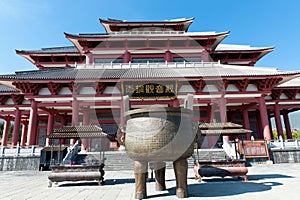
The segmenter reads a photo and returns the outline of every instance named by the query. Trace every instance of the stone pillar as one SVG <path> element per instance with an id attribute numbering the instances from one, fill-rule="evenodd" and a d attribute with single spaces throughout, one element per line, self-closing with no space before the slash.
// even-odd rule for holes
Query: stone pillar
<path id="1" fill-rule="evenodd" d="M 48 114 L 48 118 L 47 131 L 47 135 L 48 135 L 52 134 L 53 130 L 54 122 L 54 115 L 52 111 L 49 111 Z M 46 138 L 46 146 L 52 145 L 52 139 Z"/>
<path id="2" fill-rule="evenodd" d="M 291 129 L 290 122 L 288 114 L 289 113 L 285 110 L 283 113 L 283 117 L 286 131 L 287 137 L 287 139 L 292 139 L 292 133 Z"/>
<path id="3" fill-rule="evenodd" d="M 274 107 L 274 112 L 276 125 L 276 129 L 278 134 L 278 139 L 279 137 L 280 135 L 283 139 L 284 137 L 283 131 L 280 115 L 280 109 L 278 103 L 276 103 Z"/>
<path id="4" fill-rule="evenodd" d="M 28 121 L 24 121 L 23 124 L 22 132 L 21 141 L 21 147 L 25 147 L 26 145 L 26 141 L 28 129 Z"/>
<path id="5" fill-rule="evenodd" d="M 259 98 L 259 109 L 261 122 L 263 133 L 264 139 L 269 140 L 271 140 L 271 135 L 269 123 L 267 111 L 267 108 L 266 108 L 264 96 L 263 96 Z"/>
<path id="6" fill-rule="evenodd" d="M 250 130 L 250 125 L 248 111 L 247 109 L 243 109 L 243 114 L 244 128 Z M 247 134 L 246 137 L 247 141 L 248 140 L 251 138 L 251 134 Z"/>
<path id="7" fill-rule="evenodd" d="M 72 102 L 72 126 L 77 126 L 79 122 L 79 103 L 75 98 Z M 70 142 L 71 145 L 74 145 L 75 143 L 75 139 L 71 139 Z"/>
<path id="8" fill-rule="evenodd" d="M 36 144 L 36 140 L 37 124 L 38 119 L 37 108 L 37 102 L 34 100 L 32 100 L 31 104 L 30 113 L 28 129 L 27 140 L 28 145 L 34 145 Z"/>
<path id="9" fill-rule="evenodd" d="M 14 123 L 14 127 L 12 137 L 12 147 L 13 147 L 17 146 L 19 137 L 20 130 L 21 120 L 21 110 L 18 109 L 20 108 L 16 108 L 15 115 Z"/>
<path id="10" fill-rule="evenodd" d="M 11 123 L 11 118 L 9 115 L 8 117 L 5 121 L 4 126 L 2 140 L 2 146 L 5 146 L 3 147 L 7 146 L 9 131 Z"/>

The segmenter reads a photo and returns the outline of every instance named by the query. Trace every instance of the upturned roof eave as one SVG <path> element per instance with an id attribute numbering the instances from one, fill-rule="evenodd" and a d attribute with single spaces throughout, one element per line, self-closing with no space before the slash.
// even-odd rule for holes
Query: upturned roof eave
<path id="1" fill-rule="evenodd" d="M 216 53 L 245 53 L 262 52 L 266 52 L 266 54 L 273 51 L 276 48 L 273 46 L 269 46 L 271 47 L 251 47 L 252 49 L 224 49 L 220 50 L 219 48 L 219 51 L 216 47 L 215 52 Z"/>
<path id="2" fill-rule="evenodd" d="M 100 18 L 99 19 L 100 23 L 104 28 L 106 32 L 107 33 L 108 33 L 112 32 L 109 27 L 109 26 L 113 24 L 114 25 L 139 25 L 143 24 L 147 25 L 149 24 L 153 25 L 155 24 L 159 25 L 164 24 L 168 25 L 185 24 L 184 29 L 185 33 L 188 30 L 189 26 L 193 23 L 194 19 L 195 18 L 179 19 L 174 20 L 156 21 L 135 21 L 117 20 L 107 20 Z"/>
<path id="3" fill-rule="evenodd" d="M 138 34 L 134 35 L 126 34 L 104 34 L 94 33 L 76 34 L 64 33 L 66 38 L 70 40 L 71 39 L 87 39 L 85 40 L 94 39 L 98 39 L 100 40 L 108 38 L 122 38 L 120 39 L 127 38 L 144 38 L 152 37 L 150 38 L 157 37 L 164 37 L 162 38 L 171 37 L 181 37 L 200 38 L 220 37 L 225 37 L 229 35 L 230 31 L 224 31 L 222 32 L 190 32 L 179 34 Z"/>

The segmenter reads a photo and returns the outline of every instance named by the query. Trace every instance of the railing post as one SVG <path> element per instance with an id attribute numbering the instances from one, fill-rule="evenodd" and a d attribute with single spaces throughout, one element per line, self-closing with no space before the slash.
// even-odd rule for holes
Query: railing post
<path id="1" fill-rule="evenodd" d="M 34 156 L 35 154 L 35 148 L 36 147 L 32 146 L 31 151 L 31 156 Z"/>
<path id="2" fill-rule="evenodd" d="M 281 149 L 284 149 L 284 142 L 282 136 L 280 134 L 279 138 L 279 142 L 280 142 Z"/>
<path id="3" fill-rule="evenodd" d="M 4 157 L 5 153 L 5 146 L 1 146 L 0 156 L 3 157 Z"/>
<path id="4" fill-rule="evenodd" d="M 19 156 L 20 152 L 20 147 L 18 142 L 16 149 L 15 156 Z"/>

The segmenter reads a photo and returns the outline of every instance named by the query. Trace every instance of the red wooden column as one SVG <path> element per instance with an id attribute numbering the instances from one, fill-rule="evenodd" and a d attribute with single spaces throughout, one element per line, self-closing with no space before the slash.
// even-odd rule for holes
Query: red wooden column
<path id="1" fill-rule="evenodd" d="M 211 60 L 211 58 L 209 54 L 205 49 L 201 54 L 201 57 L 202 61 L 206 62 L 210 62 Z"/>
<path id="2" fill-rule="evenodd" d="M 49 111 L 48 114 L 48 118 L 47 131 L 47 135 L 48 135 L 52 134 L 53 130 L 54 122 L 54 115 L 52 111 Z M 46 141 L 46 146 L 51 145 L 52 145 L 52 139 L 47 138 Z"/>
<path id="3" fill-rule="evenodd" d="M 264 139 L 269 140 L 271 140 L 271 135 L 269 123 L 267 111 L 267 108 L 266 108 L 264 96 L 263 96 L 259 98 L 259 110 L 260 114 L 261 122 L 263 133 Z"/>
<path id="4" fill-rule="evenodd" d="M 284 121 L 287 137 L 287 139 L 292 139 L 292 133 L 291 129 L 290 122 L 288 114 L 289 113 L 285 110 L 284 109 L 283 116 Z"/>
<path id="5" fill-rule="evenodd" d="M 123 59 L 123 63 L 129 63 L 131 59 L 131 55 L 130 52 L 126 51 L 124 54 Z"/>
<path id="6" fill-rule="evenodd" d="M 226 99 L 223 97 L 221 97 L 219 103 L 220 118 L 220 122 L 224 123 L 227 122 L 227 112 L 226 103 Z M 230 138 L 229 136 L 223 136 L 223 140 L 224 139 L 229 142 Z"/>
<path id="7" fill-rule="evenodd" d="M 271 138 L 274 139 L 273 131 L 271 130 L 273 130 L 271 120 L 271 118 L 269 114 L 268 117 L 269 123 L 270 131 L 272 134 L 271 133 Z"/>
<path id="8" fill-rule="evenodd" d="M 62 127 L 67 125 L 67 122 L 66 117 L 61 116 L 60 118 L 61 122 L 61 124 L 60 128 L 62 128 Z M 67 139 L 61 139 L 61 144 L 65 144 L 66 146 L 67 142 Z"/>
<path id="9" fill-rule="evenodd" d="M 173 61 L 172 54 L 170 51 L 166 51 L 165 54 L 165 61 L 170 62 L 172 62 Z"/>
<path id="10" fill-rule="evenodd" d="M 211 135 L 209 136 L 205 136 L 205 137 L 207 140 L 208 147 L 210 147 L 210 148 L 215 146 L 219 138 L 218 136 Z M 211 104 L 213 105 L 208 105 L 209 108 L 210 122 L 214 122 L 216 121 L 215 116 L 216 118 L 215 114 L 216 104 Z"/>
<path id="11" fill-rule="evenodd" d="M 78 126 L 79 118 L 79 104 L 78 100 L 74 99 L 72 102 L 72 126 Z M 70 142 L 71 145 L 74 145 L 75 143 L 75 139 L 71 139 Z"/>
<path id="12" fill-rule="evenodd" d="M 3 132 L 2 141 L 2 146 L 7 146 L 9 131 L 11 123 L 11 118 L 9 115 L 5 120 Z"/>
<path id="13" fill-rule="evenodd" d="M 88 107 L 84 109 L 83 114 L 83 125 L 89 125 L 90 123 L 90 111 L 89 107 Z M 82 139 L 81 150 L 85 151 L 89 148 L 90 140 L 91 139 L 84 138 Z"/>
<path id="14" fill-rule="evenodd" d="M 15 114 L 14 127 L 12 137 L 12 147 L 17 146 L 18 142 L 20 129 L 21 121 L 21 110 L 18 109 L 20 108 L 16 108 Z"/>
<path id="15" fill-rule="evenodd" d="M 28 133 L 27 140 L 28 145 L 34 145 L 36 144 L 36 140 L 37 124 L 38 115 L 37 114 L 37 102 L 34 100 L 32 100 L 31 104 L 30 113 L 28 129 Z"/>
<path id="16" fill-rule="evenodd" d="M 250 130 L 250 124 L 249 120 L 248 109 L 244 108 L 246 109 L 243 109 L 243 114 L 244 128 Z M 248 141 L 251 137 L 251 134 L 246 134 L 246 138 Z"/>
<path id="17" fill-rule="evenodd" d="M 92 64 L 94 61 L 91 53 L 89 52 L 87 52 L 86 55 L 86 64 Z"/>
<path id="18" fill-rule="evenodd" d="M 22 122 L 23 126 L 21 140 L 21 147 L 25 147 L 26 145 L 26 141 L 28 129 L 28 121 L 24 121 Z"/>
<path id="19" fill-rule="evenodd" d="M 284 137 L 282 125 L 280 117 L 280 109 L 278 104 L 277 102 L 274 106 L 274 111 L 276 126 L 277 131 L 278 135 L 278 137 L 281 136 L 284 140 Z"/>

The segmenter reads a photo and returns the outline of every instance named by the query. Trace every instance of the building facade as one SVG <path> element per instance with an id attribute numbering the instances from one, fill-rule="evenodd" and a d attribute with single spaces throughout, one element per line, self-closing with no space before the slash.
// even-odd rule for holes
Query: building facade
<path id="1" fill-rule="evenodd" d="M 12 75 L 0 75 L 0 118 L 5 121 L 2 139 L 2 146 L 15 146 L 19 143 L 22 147 L 35 145 L 44 146 L 53 142 L 46 140 L 45 136 L 52 133 L 53 129 L 68 125 L 76 126 L 81 125 L 100 124 L 104 131 L 110 134 L 114 134 L 118 128 L 125 126 L 123 98 L 127 94 L 130 98 L 131 109 L 153 106 L 172 107 L 182 107 L 188 93 L 193 95 L 194 122 L 232 122 L 241 124 L 247 129 L 251 129 L 253 138 L 271 140 L 273 136 L 271 129 L 270 118 L 275 117 L 277 133 L 286 138 L 292 138 L 290 123 L 288 114 L 300 109 L 300 81 L 296 78 L 300 75 L 300 71 L 283 71 L 272 68 L 266 68 L 253 66 L 259 59 L 275 49 L 272 47 L 253 47 L 246 45 L 221 44 L 222 40 L 228 36 L 230 32 L 188 32 L 194 18 L 162 21 L 126 21 L 110 19 L 100 21 L 106 32 L 91 34 L 73 34 L 65 33 L 65 37 L 72 42 L 73 46 L 46 48 L 38 50 L 16 50 L 17 54 L 25 58 L 38 68 L 37 70 L 16 72 Z M 218 139 L 208 135 L 204 146 L 213 146 Z M 9 127 L 13 121 L 14 125 L 12 136 L 12 143 L 8 144 Z M 89 144 L 83 142 L 83 148 L 88 148 Z M 60 141 L 65 144 L 74 141 Z M 285 121 L 282 125 L 281 115 Z M 248 139 L 252 136 L 247 134 Z"/>

